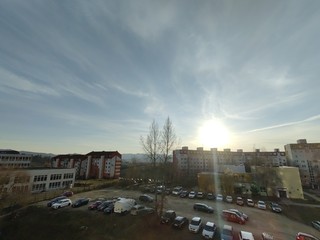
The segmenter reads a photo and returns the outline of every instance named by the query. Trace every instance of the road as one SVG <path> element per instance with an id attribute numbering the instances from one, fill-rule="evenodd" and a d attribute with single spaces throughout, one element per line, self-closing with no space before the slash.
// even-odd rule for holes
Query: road
<path id="1" fill-rule="evenodd" d="M 297 232 L 305 232 L 319 237 L 319 231 L 311 227 L 292 220 L 281 214 L 274 213 L 269 210 L 263 210 L 251 207 L 243 206 L 239 206 L 235 204 L 204 199 L 191 199 L 178 197 L 169 195 L 166 198 L 164 209 L 172 209 L 176 211 L 177 215 L 185 216 L 189 219 L 195 216 L 200 216 L 203 220 L 203 222 L 212 221 L 218 226 L 218 229 L 222 228 L 224 224 L 227 224 L 233 226 L 234 230 L 237 234 L 241 230 L 252 232 L 257 239 L 261 239 L 261 232 L 267 232 L 274 236 L 274 239 L 295 239 Z M 109 189 L 99 190 L 77 194 L 71 197 L 72 200 L 82 197 L 88 197 L 92 199 L 103 198 L 108 199 L 116 197 L 125 197 L 138 199 L 138 197 L 143 193 L 137 191 L 107 188 Z M 249 220 L 245 225 L 241 225 L 223 220 L 221 217 L 221 210 L 235 208 L 243 212 L 249 216 Z M 193 204 L 197 202 L 201 202 L 213 207 L 215 211 L 214 214 L 210 214 L 199 212 L 193 210 Z M 192 239 L 201 239 L 200 234 L 194 236 Z M 86 209 L 84 206 L 79 209 Z"/>

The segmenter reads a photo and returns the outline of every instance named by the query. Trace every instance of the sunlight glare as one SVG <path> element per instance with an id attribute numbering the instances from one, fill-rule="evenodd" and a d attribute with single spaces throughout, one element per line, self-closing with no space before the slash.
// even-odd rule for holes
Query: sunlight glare
<path id="1" fill-rule="evenodd" d="M 216 119 L 212 119 L 205 122 L 203 124 L 199 129 L 198 134 L 198 142 L 205 148 L 216 148 L 223 147 L 229 143 L 229 141 L 230 135 L 228 130 L 225 126 L 220 120 Z"/>

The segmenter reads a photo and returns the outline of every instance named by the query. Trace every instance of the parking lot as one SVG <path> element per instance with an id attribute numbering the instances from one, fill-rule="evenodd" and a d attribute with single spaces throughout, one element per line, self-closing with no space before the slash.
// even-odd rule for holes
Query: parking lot
<path id="1" fill-rule="evenodd" d="M 229 203 L 204 199 L 197 199 L 181 198 L 176 196 L 168 195 L 165 199 L 164 210 L 171 209 L 176 211 L 177 215 L 184 216 L 190 220 L 195 216 L 201 217 L 204 223 L 208 221 L 214 222 L 217 226 L 218 230 L 222 228 L 224 224 L 232 225 L 237 239 L 238 234 L 240 230 L 252 232 L 257 239 L 261 239 L 262 232 L 267 232 L 274 236 L 274 239 L 295 239 L 296 233 L 300 231 L 309 233 L 319 237 L 319 232 L 310 226 L 289 219 L 281 214 L 274 213 L 269 210 L 262 210 L 255 207 L 239 206 L 234 203 Z M 135 191 L 129 190 L 108 188 L 108 189 L 94 191 L 77 194 L 71 197 L 73 201 L 81 197 L 87 197 L 94 201 L 95 199 L 102 198 L 108 199 L 116 197 L 125 197 L 137 199 L 142 193 L 139 191 Z M 223 209 L 236 208 L 248 215 L 250 220 L 243 225 L 226 221 L 220 216 Z M 215 212 L 213 214 L 195 211 L 192 209 L 195 202 L 201 202 L 213 207 Z M 201 234 L 194 234 L 190 233 L 190 239 L 201 239 Z M 85 206 L 78 209 L 88 211 Z M 214 239 L 220 239 L 217 233 Z M 188 231 L 187 227 L 182 231 Z M 153 206 L 153 204 L 149 204 L 149 206 Z M 148 194 L 150 195 L 154 197 L 154 195 Z"/>

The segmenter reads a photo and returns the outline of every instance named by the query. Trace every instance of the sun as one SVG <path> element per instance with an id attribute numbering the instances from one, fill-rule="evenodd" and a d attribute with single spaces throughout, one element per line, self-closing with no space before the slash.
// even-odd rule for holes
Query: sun
<path id="1" fill-rule="evenodd" d="M 206 148 L 217 148 L 226 146 L 229 142 L 230 138 L 230 134 L 228 129 L 227 128 L 223 123 L 223 122 L 217 119 L 212 119 L 204 122 L 198 131 L 198 141 L 201 145 L 202 146 Z"/>

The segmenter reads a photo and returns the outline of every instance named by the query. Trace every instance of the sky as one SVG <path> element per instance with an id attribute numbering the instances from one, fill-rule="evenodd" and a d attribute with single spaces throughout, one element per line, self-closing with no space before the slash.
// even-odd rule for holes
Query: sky
<path id="1" fill-rule="evenodd" d="M 175 150 L 187 145 L 191 150 L 201 146 L 206 150 L 212 148 L 251 151 L 258 149 L 265 151 L 272 151 L 277 148 L 284 152 L 284 145 L 294 143 L 299 139 L 305 139 L 309 142 L 320 142 L 320 28 L 320 2 L 316 0 L 257 0 L 214 1 L 204 0 L 162 1 L 144 0 L 123 1 L 113 0 L 68 0 L 64 1 L 34 0 L 1 0 L 0 6 L 0 148 L 60 154 L 73 153 L 85 154 L 91 151 L 118 151 L 122 153 L 143 153 L 140 138 L 148 135 L 151 123 L 155 120 L 161 130 L 168 116 L 171 121 L 177 138 Z"/>

